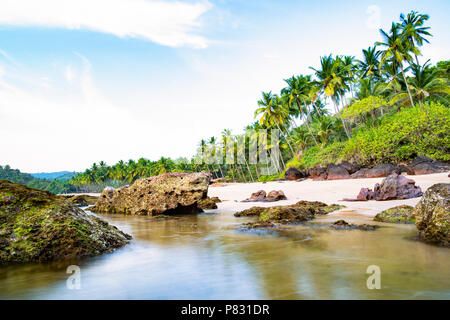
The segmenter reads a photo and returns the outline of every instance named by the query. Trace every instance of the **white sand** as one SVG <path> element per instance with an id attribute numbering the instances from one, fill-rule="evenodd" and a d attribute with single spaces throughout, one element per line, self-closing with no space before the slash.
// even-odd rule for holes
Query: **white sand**
<path id="1" fill-rule="evenodd" d="M 210 187 L 208 193 L 209 197 L 216 196 L 225 201 L 217 205 L 219 209 L 230 211 L 240 211 L 255 206 L 265 206 L 286 205 L 295 203 L 301 200 L 316 201 L 320 201 L 329 204 L 335 203 L 344 205 L 348 207 L 332 214 L 337 214 L 354 213 L 369 216 L 374 216 L 383 210 L 403 204 L 415 206 L 421 198 L 416 198 L 404 200 L 380 201 L 354 202 L 347 202 L 339 201 L 345 198 L 356 198 L 361 188 L 366 187 L 373 189 L 375 183 L 379 183 L 385 178 L 371 178 L 369 179 L 358 179 L 323 181 L 313 181 L 309 179 L 301 182 L 287 181 L 260 183 L 235 183 L 224 186 Z M 272 203 L 243 203 L 239 201 L 249 198 L 252 193 L 259 190 L 264 190 L 268 192 L 272 190 L 282 190 L 285 194 L 288 200 L 280 201 Z M 450 183 L 448 172 L 428 175 L 407 176 L 415 181 L 416 185 L 420 186 L 423 192 L 431 186 L 437 183 Z"/>

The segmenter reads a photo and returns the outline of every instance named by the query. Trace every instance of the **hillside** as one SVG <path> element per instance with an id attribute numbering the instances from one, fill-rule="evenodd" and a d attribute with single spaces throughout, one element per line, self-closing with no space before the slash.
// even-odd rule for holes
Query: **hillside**
<path id="1" fill-rule="evenodd" d="M 71 178 L 78 174 L 77 172 L 64 171 L 61 171 L 57 172 L 50 172 L 32 173 L 28 173 L 35 178 L 51 180 L 58 179 L 56 180 L 67 181 L 73 179 Z"/>

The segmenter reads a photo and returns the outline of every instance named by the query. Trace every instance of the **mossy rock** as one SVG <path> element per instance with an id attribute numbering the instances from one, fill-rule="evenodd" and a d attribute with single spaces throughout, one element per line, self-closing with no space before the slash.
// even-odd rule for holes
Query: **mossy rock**
<path id="1" fill-rule="evenodd" d="M 0 179 L 0 264 L 13 263 L 40 262 L 78 258 L 88 256 L 92 256 L 111 251 L 128 243 L 131 237 L 97 217 L 89 215 L 61 197 L 48 192 L 32 188 Z"/>
<path id="2" fill-rule="evenodd" d="M 205 210 L 210 209 L 217 209 L 217 203 L 219 203 L 222 201 L 217 197 L 207 197 L 203 199 L 202 199 L 197 202 L 197 206 L 201 209 Z"/>
<path id="3" fill-rule="evenodd" d="M 419 237 L 426 242 L 448 247 L 450 247 L 450 184 L 439 183 L 428 188 L 424 195 L 414 209 L 412 213 L 416 220 L 416 226 L 419 232 Z"/>
<path id="4" fill-rule="evenodd" d="M 268 208 L 264 207 L 252 207 L 252 208 L 237 212 L 233 215 L 236 217 L 243 217 L 254 216 L 258 216 Z"/>
<path id="5" fill-rule="evenodd" d="M 69 201 L 76 206 L 81 207 L 92 205 L 96 205 L 95 204 L 98 199 L 98 196 L 93 196 L 81 194 L 79 195 L 60 195 L 64 198 Z"/>
<path id="6" fill-rule="evenodd" d="M 373 221 L 390 223 L 407 224 L 414 224 L 415 220 L 411 215 L 414 209 L 414 207 L 406 205 L 401 205 L 383 211 L 379 213 L 374 217 Z"/>

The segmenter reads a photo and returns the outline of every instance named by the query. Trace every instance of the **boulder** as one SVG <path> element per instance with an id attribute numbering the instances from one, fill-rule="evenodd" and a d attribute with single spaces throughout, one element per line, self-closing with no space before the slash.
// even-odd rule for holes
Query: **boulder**
<path id="1" fill-rule="evenodd" d="M 327 167 L 327 180 L 333 180 L 348 179 L 350 178 L 350 174 L 349 173 L 344 166 L 331 164 Z"/>
<path id="2" fill-rule="evenodd" d="M 350 230 L 357 229 L 365 231 L 371 231 L 375 230 L 379 228 L 379 226 L 373 225 L 364 224 L 358 225 L 349 223 L 344 220 L 339 220 L 335 222 L 331 225 L 332 230 L 333 229 L 342 230 Z"/>
<path id="3" fill-rule="evenodd" d="M 286 170 L 285 174 L 285 178 L 286 180 L 295 181 L 297 180 L 305 177 L 305 175 L 300 171 L 296 168 L 292 167 L 290 167 Z"/>
<path id="4" fill-rule="evenodd" d="M 344 168 L 346 169 L 349 174 L 352 174 L 356 172 L 360 169 L 360 166 L 351 163 L 347 161 L 342 161 L 339 165 Z"/>
<path id="5" fill-rule="evenodd" d="M 358 178 L 369 178 L 386 177 L 390 175 L 391 173 L 395 172 L 400 173 L 400 171 L 399 167 L 392 164 L 386 163 L 388 164 L 381 164 L 376 166 L 372 168 L 363 168 L 356 172 L 351 175 L 351 178 L 357 179 Z"/>
<path id="6" fill-rule="evenodd" d="M 252 194 L 251 197 L 241 201 L 242 202 L 273 202 L 287 199 L 283 192 L 284 191 L 278 190 L 279 191 L 274 190 L 269 192 L 269 194 L 267 194 L 264 190 L 260 190 Z"/>
<path id="7" fill-rule="evenodd" d="M 167 173 L 157 176 L 136 180 L 131 186 L 118 188 L 112 191 L 108 190 L 104 190 L 100 196 L 94 207 L 89 209 L 94 212 L 112 213 L 136 215 L 179 214 L 198 213 L 203 211 L 198 204 L 199 201 L 207 198 L 207 193 L 211 175 L 208 173 L 200 172 L 202 173 Z"/>
<path id="8" fill-rule="evenodd" d="M 94 205 L 98 199 L 98 196 L 94 196 L 86 195 L 80 194 L 82 195 L 76 195 L 64 196 L 65 199 L 69 201 L 73 204 L 79 207 L 89 206 L 90 205 Z"/>
<path id="9" fill-rule="evenodd" d="M 0 264 L 15 263 L 42 262 L 57 260 L 73 259 L 82 257 L 98 255 L 121 247 L 128 243 L 131 237 L 97 217 L 86 213 L 62 197 L 53 194 L 49 192 L 31 188 L 23 185 L 0 180 Z"/>
<path id="10" fill-rule="evenodd" d="M 308 170 L 308 174 L 312 180 L 317 181 L 323 181 L 327 179 L 327 169 L 325 168 L 312 168 Z"/>
<path id="11" fill-rule="evenodd" d="M 199 200 L 197 206 L 198 204 L 198 207 L 204 210 L 213 209 L 217 209 L 217 203 L 219 203 L 222 201 L 217 197 L 211 197 L 213 198 L 208 197 L 207 198 Z"/>
<path id="12" fill-rule="evenodd" d="M 423 156 L 417 156 L 408 166 L 409 170 L 413 172 L 413 174 L 418 175 L 430 174 L 437 173 L 445 172 L 450 170 L 450 165 L 443 162 L 437 161 L 427 157 Z"/>
<path id="13" fill-rule="evenodd" d="M 379 213 L 375 216 L 373 220 L 378 222 L 395 223 L 406 224 L 410 224 L 415 223 L 415 219 L 411 216 L 414 207 L 406 205 L 401 205 L 383 211 Z"/>
<path id="14" fill-rule="evenodd" d="M 392 173 L 392 174 L 383 180 L 380 185 L 378 194 L 376 196 L 375 200 L 380 201 L 390 200 L 405 199 L 414 198 L 422 196 L 423 194 L 420 187 L 415 185 L 415 181 L 411 179 L 407 178 L 396 173 Z"/>
<path id="15" fill-rule="evenodd" d="M 271 190 L 267 195 L 265 200 L 269 202 L 271 202 L 283 200 L 287 200 L 287 198 L 284 193 L 284 192 L 280 190 L 276 191 L 277 190 Z"/>
<path id="16" fill-rule="evenodd" d="M 416 220 L 416 226 L 419 232 L 419 237 L 426 242 L 432 243 L 448 247 L 450 247 L 450 184 L 440 183 L 442 184 L 436 184 L 429 188 L 427 190 L 420 201 L 413 210 L 412 215 Z"/>
<path id="17" fill-rule="evenodd" d="M 258 216 L 264 211 L 268 209 L 264 207 L 252 207 L 252 208 L 241 211 L 234 214 L 235 217 L 243 217 L 254 216 Z"/>

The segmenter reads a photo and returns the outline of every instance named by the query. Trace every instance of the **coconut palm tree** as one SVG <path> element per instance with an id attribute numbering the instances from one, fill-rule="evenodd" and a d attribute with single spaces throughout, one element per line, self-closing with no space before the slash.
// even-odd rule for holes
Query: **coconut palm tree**
<path id="1" fill-rule="evenodd" d="M 382 52 L 377 49 L 376 45 L 362 50 L 363 54 L 363 60 L 358 60 L 357 63 L 359 69 L 361 73 L 361 78 L 365 78 L 367 77 L 371 78 L 380 76 L 380 70 L 379 66 L 380 62 L 379 59 Z"/>
<path id="2" fill-rule="evenodd" d="M 420 55 L 419 47 L 423 46 L 423 42 L 430 42 L 424 37 L 429 36 L 433 36 L 427 31 L 431 27 L 423 27 L 424 23 L 430 18 L 427 14 L 420 14 L 412 10 L 406 17 L 403 13 L 400 16 L 401 24 L 398 26 L 401 28 L 403 36 L 406 38 L 410 45 L 411 50 L 415 56 L 416 64 L 420 66 L 418 59 L 418 55 Z"/>
<path id="3" fill-rule="evenodd" d="M 411 48 L 409 42 L 404 40 L 406 39 L 401 34 L 399 25 L 395 23 L 392 23 L 391 29 L 389 34 L 384 31 L 385 30 L 380 29 L 380 32 L 384 39 L 384 42 L 377 42 L 377 46 L 378 45 L 385 47 L 385 49 L 382 54 L 382 57 L 380 62 L 380 66 L 384 64 L 387 61 L 394 63 L 398 65 L 400 69 L 407 89 L 411 104 L 412 105 L 414 104 L 409 85 L 407 81 L 403 64 L 405 61 L 411 63 L 412 59 L 410 52 Z"/>

